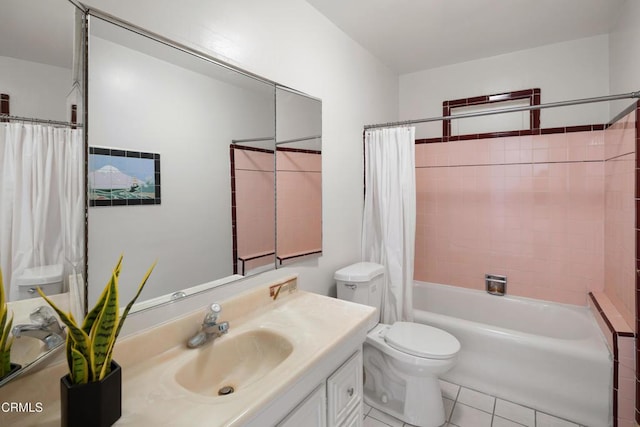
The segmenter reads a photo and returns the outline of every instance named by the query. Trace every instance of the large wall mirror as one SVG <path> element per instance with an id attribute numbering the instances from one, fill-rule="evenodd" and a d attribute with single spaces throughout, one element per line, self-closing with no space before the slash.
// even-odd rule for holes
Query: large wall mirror
<path id="1" fill-rule="evenodd" d="M 5 233 L 18 231 L 13 220 L 37 214 L 7 216 L 7 202 L 0 203 L 0 261 L 17 322 L 35 322 L 28 314 L 44 302 L 31 296 L 34 285 L 44 285 L 40 279 L 31 282 L 24 299 L 18 295 L 17 280 L 26 268 L 59 265 L 55 273 L 39 272 L 59 287 L 50 292 L 58 304 L 83 317 L 87 304 L 94 305 L 121 253 L 126 257 L 120 280 L 120 302 L 130 301 L 142 276 L 154 259 L 159 262 L 137 306 L 139 310 L 204 290 L 322 253 L 321 191 L 321 101 L 219 62 L 205 55 L 92 9 L 87 15 L 68 0 L 10 0 L 3 3 L 0 25 L 1 104 L 0 179 L 6 185 L 7 139 L 7 127 L 51 126 L 51 135 L 63 134 L 70 141 L 56 145 L 55 160 L 64 162 L 66 169 L 55 178 L 71 188 L 45 192 L 45 199 L 56 201 L 67 210 L 58 213 L 49 208 L 46 219 L 22 242 L 39 243 L 31 249 L 16 245 L 18 239 Z M 15 340 L 11 358 L 30 367 L 50 353 L 37 338 Z M 33 151 L 39 143 L 21 145 Z M 46 231 L 55 237 L 35 237 Z M 35 261 L 24 263 L 26 253 Z M 87 113 L 82 103 L 88 98 Z"/>
<path id="2" fill-rule="evenodd" d="M 137 283 L 153 260 L 158 259 L 158 264 L 141 298 L 160 302 L 168 295 L 211 282 L 227 282 L 273 267 L 273 238 L 269 249 L 268 233 L 273 234 L 274 202 L 245 198 L 252 206 L 251 230 L 234 228 L 235 200 L 239 200 L 238 193 L 231 190 L 244 177 L 231 178 L 235 166 L 241 165 L 240 175 L 255 165 L 259 172 L 254 183 L 260 183 L 262 194 L 273 195 L 273 178 L 263 180 L 272 164 L 254 156 L 241 158 L 243 153 L 273 153 L 275 129 L 275 87 L 273 83 L 242 73 L 95 16 L 90 16 L 89 83 L 89 213 L 88 288 L 90 304 L 98 298 L 120 253 L 125 255 L 121 279 L 121 301 L 129 301 L 136 290 Z M 239 257 L 250 258 L 258 253 L 266 254 L 241 271 Z M 245 241 L 262 239 L 267 247 L 245 248 Z M 235 146 L 248 148 L 244 150 L 229 150 Z M 253 230 L 267 230 L 258 236 Z M 230 153 L 235 153 L 235 164 Z"/>
<path id="3" fill-rule="evenodd" d="M 277 86 L 276 93 L 276 244 L 277 251 L 276 256 L 278 267 L 322 254 L 322 158 L 321 154 L 322 138 L 321 101 L 285 87 Z"/>
<path id="4" fill-rule="evenodd" d="M 10 360 L 27 369 L 56 346 L 44 342 L 31 313 L 40 306 L 46 305 L 34 290 L 38 286 L 61 306 L 71 310 L 77 315 L 84 315 L 85 209 L 83 109 L 83 85 L 84 81 L 83 50 L 84 37 L 83 28 L 84 13 L 68 0 L 3 0 L 0 15 L 0 137 L 0 264 L 10 308 L 14 316 L 14 339 Z"/>

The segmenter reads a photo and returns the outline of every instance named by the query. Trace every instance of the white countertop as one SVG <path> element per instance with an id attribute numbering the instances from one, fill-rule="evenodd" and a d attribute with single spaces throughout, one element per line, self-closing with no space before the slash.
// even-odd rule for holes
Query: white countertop
<path id="1" fill-rule="evenodd" d="M 118 343 L 114 359 L 123 367 L 122 416 L 115 426 L 173 425 L 178 426 L 242 426 L 278 399 L 283 393 L 302 381 L 328 357 L 342 349 L 358 346 L 364 341 L 368 324 L 377 311 L 373 308 L 302 291 L 284 292 L 274 302 L 269 296 L 268 285 L 244 293 L 221 303 L 223 309 L 219 321 L 229 321 L 230 329 L 228 334 L 198 349 L 187 349 L 185 345 L 187 339 L 197 331 L 204 315 L 203 309 L 171 322 L 129 337 Z M 228 396 L 208 396 L 190 391 L 178 384 L 174 375 L 180 367 L 191 362 L 199 351 L 206 351 L 206 347 L 249 331 L 265 330 L 277 333 L 293 344 L 293 350 L 288 357 L 259 380 Z M 66 364 L 59 364 L 19 379 L 0 389 L 0 401 L 43 402 L 43 411 L 31 413 L 0 413 L 0 425 L 23 426 L 60 426 L 59 378 L 66 373 Z"/>

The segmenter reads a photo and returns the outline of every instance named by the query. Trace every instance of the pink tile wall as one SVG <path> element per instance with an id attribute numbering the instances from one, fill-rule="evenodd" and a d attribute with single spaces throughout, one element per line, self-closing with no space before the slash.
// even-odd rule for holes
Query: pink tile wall
<path id="1" fill-rule="evenodd" d="M 605 284 L 604 291 L 628 325 L 635 325 L 635 238 L 633 231 L 635 222 L 635 110 L 613 125 L 605 131 L 605 254 L 604 258 L 605 274 Z"/>
<path id="2" fill-rule="evenodd" d="M 278 255 L 284 257 L 318 251 L 322 249 L 322 228 L 321 155 L 317 154 L 297 152 L 277 151 L 277 241 Z"/>
<path id="3" fill-rule="evenodd" d="M 617 414 L 619 427 L 626 426 L 634 426 L 635 412 L 635 381 L 635 337 L 618 336 L 617 340 L 618 348 L 618 355 L 617 384 L 616 388 L 617 392 L 618 409 Z"/>
<path id="4" fill-rule="evenodd" d="M 604 131 L 561 133 L 416 145 L 417 225 L 415 279 L 484 290 L 484 273 L 508 275 L 508 294 L 573 304 L 586 305 L 587 292 L 602 290 L 604 278 L 603 254 L 604 248 L 604 165 Z"/>
<path id="5" fill-rule="evenodd" d="M 237 250 L 238 257 L 248 257 L 267 252 L 275 252 L 275 240 L 273 230 L 273 226 L 275 218 L 275 209 L 273 193 L 274 184 L 273 161 L 273 154 L 254 151 L 235 150 L 236 216 Z M 274 259 L 272 255 L 248 262 L 245 266 L 246 270 L 273 263 Z"/>

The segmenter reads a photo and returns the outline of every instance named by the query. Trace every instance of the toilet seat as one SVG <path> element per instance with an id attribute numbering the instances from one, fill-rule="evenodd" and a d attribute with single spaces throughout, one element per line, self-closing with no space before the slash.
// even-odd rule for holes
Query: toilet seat
<path id="1" fill-rule="evenodd" d="M 427 325 L 410 322 L 396 322 L 387 330 L 384 339 L 388 345 L 402 352 L 418 357 L 434 359 L 447 359 L 453 357 L 460 349 L 460 343 L 455 337 L 447 332 Z"/>

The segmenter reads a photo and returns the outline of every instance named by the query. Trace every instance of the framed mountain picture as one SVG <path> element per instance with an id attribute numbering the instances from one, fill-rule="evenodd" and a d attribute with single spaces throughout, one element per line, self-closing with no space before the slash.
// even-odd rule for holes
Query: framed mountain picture
<path id="1" fill-rule="evenodd" d="M 89 147 L 88 182 L 89 202 L 90 206 L 120 206 L 143 205 L 155 205 L 161 203 L 160 180 L 160 154 L 99 147 Z"/>

